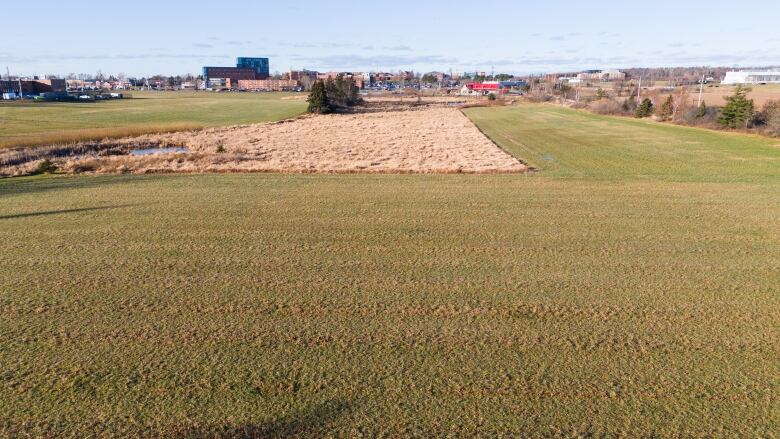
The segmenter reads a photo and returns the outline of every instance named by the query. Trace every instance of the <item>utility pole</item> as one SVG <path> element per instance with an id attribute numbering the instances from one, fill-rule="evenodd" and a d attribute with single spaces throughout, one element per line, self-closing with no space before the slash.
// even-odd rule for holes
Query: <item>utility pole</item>
<path id="1" fill-rule="evenodd" d="M 642 78 L 640 75 L 638 88 L 637 95 L 637 101 L 641 100 L 641 92 Z"/>
<path id="2" fill-rule="evenodd" d="M 703 74 L 700 84 L 700 88 L 697 107 L 701 107 L 703 95 L 703 88 L 706 74 Z"/>

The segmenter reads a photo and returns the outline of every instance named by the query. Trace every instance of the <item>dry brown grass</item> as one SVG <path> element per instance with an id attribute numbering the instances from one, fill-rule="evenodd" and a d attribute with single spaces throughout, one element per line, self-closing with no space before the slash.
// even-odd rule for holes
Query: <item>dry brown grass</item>
<path id="1" fill-rule="evenodd" d="M 5 169 L 0 154 L 0 173 L 7 175 L 25 175 L 35 168 L 30 161 L 54 157 L 61 171 L 72 173 L 139 173 L 264 172 L 323 173 L 501 173 L 524 172 L 529 169 L 516 158 L 498 147 L 455 107 L 422 105 L 407 107 L 406 111 L 377 109 L 373 112 L 306 117 L 282 122 L 139 136 L 99 143 L 83 150 L 57 151 L 42 154 L 35 150 L 22 152 L 29 160 L 6 161 Z M 179 154 L 161 154 L 143 157 L 127 156 L 130 150 L 157 146 L 185 146 L 190 152 Z"/>
<path id="2" fill-rule="evenodd" d="M 116 139 L 150 133 L 158 134 L 190 130 L 201 128 L 202 124 L 190 123 L 172 123 L 165 124 L 129 127 L 95 128 L 91 129 L 69 130 L 63 130 L 6 137 L 0 138 L 0 148 L 23 147 L 41 145 L 62 145 L 101 139 Z"/>

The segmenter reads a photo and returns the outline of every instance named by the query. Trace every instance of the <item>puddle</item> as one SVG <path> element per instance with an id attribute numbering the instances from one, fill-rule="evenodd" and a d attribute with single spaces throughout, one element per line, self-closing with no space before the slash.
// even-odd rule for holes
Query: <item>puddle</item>
<path id="1" fill-rule="evenodd" d="M 137 156 L 144 156 L 158 154 L 181 153 L 189 151 L 187 148 L 179 147 L 169 147 L 167 148 L 156 148 L 142 149 L 134 150 L 130 151 L 130 155 Z"/>

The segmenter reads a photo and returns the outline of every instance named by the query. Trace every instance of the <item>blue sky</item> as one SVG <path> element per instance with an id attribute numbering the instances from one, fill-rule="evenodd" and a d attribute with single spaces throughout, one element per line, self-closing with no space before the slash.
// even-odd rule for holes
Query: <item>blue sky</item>
<path id="1" fill-rule="evenodd" d="M 136 0 L 128 2 L 38 0 L 33 5 L 15 1 L 3 5 L 4 20 L 0 32 L 0 71 L 8 66 L 13 74 L 30 75 L 106 72 L 135 75 L 199 73 L 202 65 L 233 65 L 236 56 L 269 56 L 272 71 L 302 68 L 321 70 L 479 70 L 525 74 L 599 68 L 707 65 L 731 66 L 780 65 L 780 3 L 776 0 L 751 0 L 749 9 L 729 6 L 740 2 L 710 1 L 593 2 L 560 0 L 555 2 L 395 1 L 388 2 L 260 1 L 235 0 L 222 2 Z"/>

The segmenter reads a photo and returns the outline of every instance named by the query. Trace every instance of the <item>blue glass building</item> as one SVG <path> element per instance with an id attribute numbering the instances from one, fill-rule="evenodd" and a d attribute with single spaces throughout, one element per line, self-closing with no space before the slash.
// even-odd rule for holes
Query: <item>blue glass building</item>
<path id="1" fill-rule="evenodd" d="M 239 57 L 237 59 L 236 68 L 251 68 L 255 70 L 257 75 L 257 79 L 266 79 L 270 77 L 270 73 L 269 58 L 257 58 Z"/>

